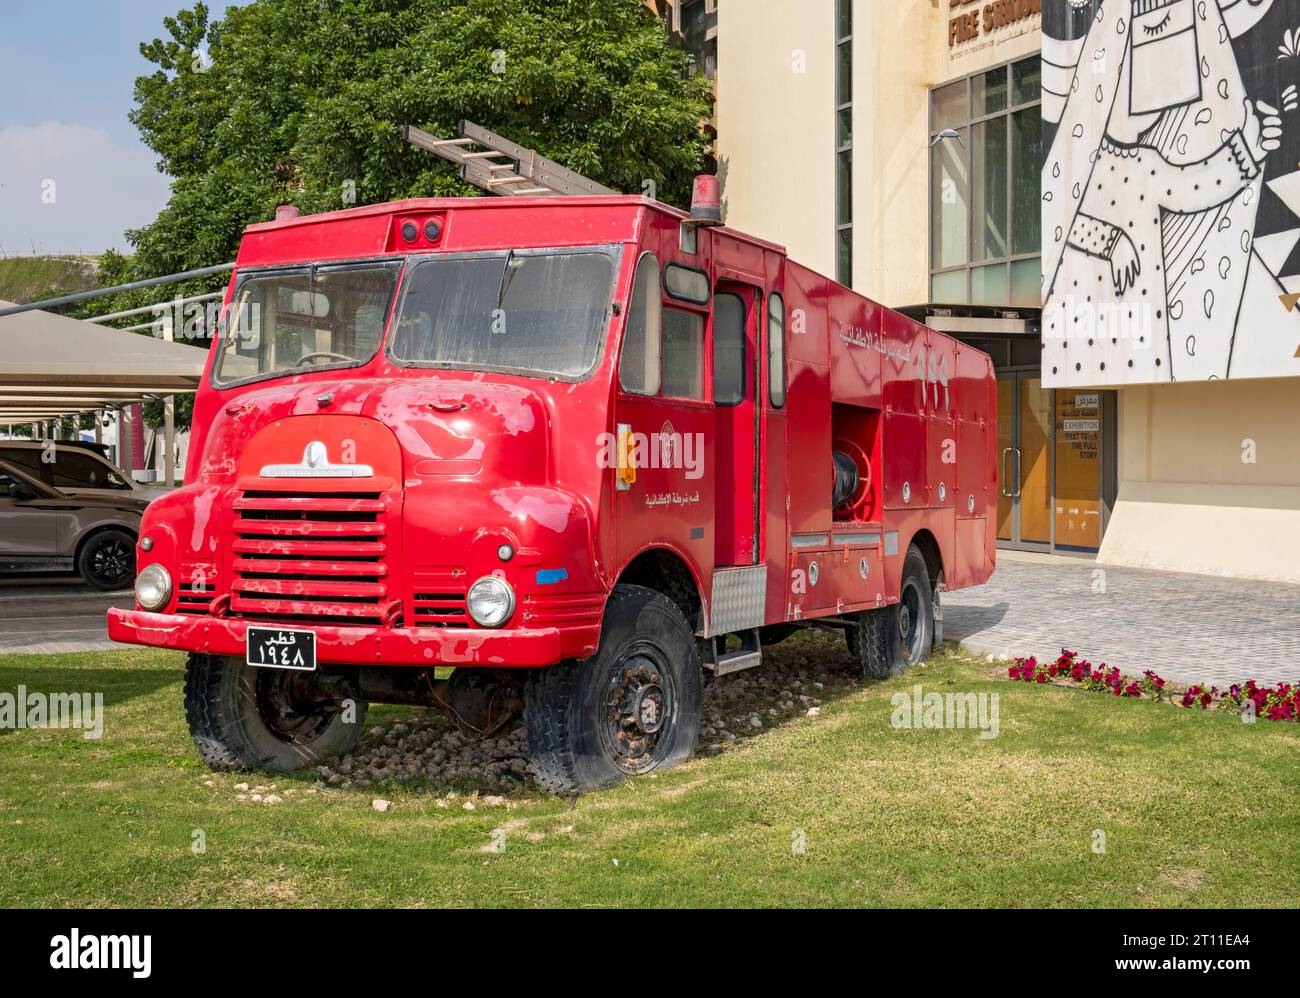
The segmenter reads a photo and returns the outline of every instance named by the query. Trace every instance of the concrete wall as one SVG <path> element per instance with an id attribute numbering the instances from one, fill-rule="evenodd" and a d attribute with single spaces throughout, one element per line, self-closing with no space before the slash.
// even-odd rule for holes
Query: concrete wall
<path id="1" fill-rule="evenodd" d="M 941 82 L 939 57 L 946 53 L 946 0 L 940 5 L 932 1 L 882 3 L 877 0 L 855 0 L 854 151 L 854 289 L 893 308 L 929 302 L 929 88 Z"/>
<path id="2" fill-rule="evenodd" d="M 825 274 L 834 274 L 834 0 L 721 0 L 719 7 L 717 101 L 718 154 L 725 218 L 729 226 L 785 245 L 792 258 Z"/>
<path id="3" fill-rule="evenodd" d="M 1300 393 L 1290 378 L 1246 381 L 1177 383 L 1123 388 L 1119 393 L 1118 453 L 1120 486 L 1118 500 L 1102 544 L 1099 562 L 1230 576 L 1300 582 Z"/>

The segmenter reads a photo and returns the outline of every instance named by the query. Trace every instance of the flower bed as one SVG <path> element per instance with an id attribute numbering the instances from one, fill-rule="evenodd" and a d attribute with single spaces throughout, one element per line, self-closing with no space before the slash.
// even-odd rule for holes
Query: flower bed
<path id="1" fill-rule="evenodd" d="M 1018 658 L 1008 670 L 1009 679 L 1027 682 L 1069 685 L 1118 697 L 1143 698 L 1174 703 L 1184 708 L 1232 710 L 1239 713 L 1276 720 L 1295 722 L 1300 719 L 1300 685 L 1280 683 L 1275 687 L 1265 687 L 1251 680 L 1242 685 L 1233 684 L 1226 692 L 1212 685 L 1193 684 L 1177 695 L 1164 679 L 1148 669 L 1138 678 L 1123 675 L 1119 669 L 1102 663 L 1095 667 L 1072 650 L 1063 649 L 1054 662 L 1042 663 L 1036 657 Z"/>

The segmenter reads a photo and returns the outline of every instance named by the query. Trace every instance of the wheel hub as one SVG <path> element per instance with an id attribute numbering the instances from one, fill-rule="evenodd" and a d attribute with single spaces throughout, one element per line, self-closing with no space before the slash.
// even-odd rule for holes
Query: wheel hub
<path id="1" fill-rule="evenodd" d="M 124 544 L 117 542 L 99 548 L 94 554 L 92 565 L 96 577 L 109 583 L 118 583 L 126 581 L 130 577 L 129 554 Z"/>
<path id="2" fill-rule="evenodd" d="M 669 740 L 673 709 L 670 686 L 665 680 L 662 668 L 647 655 L 636 655 L 627 659 L 614 673 L 611 679 L 607 707 L 605 732 L 616 763 L 625 770 L 636 771 L 651 768 L 657 761 L 657 750 Z"/>
<path id="3" fill-rule="evenodd" d="M 633 712 L 636 726 L 641 732 L 649 734 L 657 732 L 662 726 L 664 718 L 664 693 L 660 686 L 652 683 L 641 689 L 635 694 Z"/>

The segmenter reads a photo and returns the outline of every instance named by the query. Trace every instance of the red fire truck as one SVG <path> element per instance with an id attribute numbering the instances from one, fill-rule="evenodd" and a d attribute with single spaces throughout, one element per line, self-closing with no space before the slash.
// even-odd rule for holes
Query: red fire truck
<path id="1" fill-rule="evenodd" d="M 781 247 L 721 226 L 706 198 L 688 214 L 635 195 L 411 200 L 253 225 L 246 231 L 195 411 L 185 486 L 150 505 L 141 528 L 135 609 L 109 611 L 113 640 L 189 652 L 184 706 L 199 753 L 212 768 L 290 770 L 348 751 L 356 740 L 369 702 L 444 705 L 467 730 L 490 730 L 522 708 L 528 756 L 542 787 L 575 793 L 687 760 L 697 745 L 704 680 L 760 664 L 763 647 L 806 625 L 841 629 L 864 676 L 884 677 L 924 658 L 942 634 L 941 592 L 984 582 L 995 567 L 996 397 L 990 358 L 790 261 Z"/>

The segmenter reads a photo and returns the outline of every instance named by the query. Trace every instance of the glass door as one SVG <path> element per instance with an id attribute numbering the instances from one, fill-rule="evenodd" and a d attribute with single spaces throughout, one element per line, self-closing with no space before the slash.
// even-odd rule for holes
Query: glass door
<path id="1" fill-rule="evenodd" d="M 1051 391 L 1043 388 L 1037 371 L 1003 372 L 998 377 L 999 484 L 997 537 L 1002 547 L 1048 551 L 1052 544 L 1052 448 L 1053 431 Z"/>

